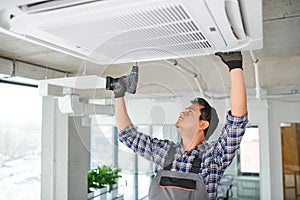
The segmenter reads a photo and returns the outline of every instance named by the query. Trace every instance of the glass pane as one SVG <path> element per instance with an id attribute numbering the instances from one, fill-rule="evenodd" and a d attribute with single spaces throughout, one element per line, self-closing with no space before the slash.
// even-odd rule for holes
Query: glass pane
<path id="1" fill-rule="evenodd" d="M 234 182 L 237 183 L 233 185 L 233 191 L 237 191 L 237 193 L 233 193 L 233 198 L 240 199 L 260 199 L 260 180 L 259 176 L 260 168 L 259 137 L 259 128 L 256 126 L 247 127 L 245 133 L 241 142 L 239 151 L 237 155 L 238 176 L 234 177 Z M 229 173 L 235 172 L 234 168 L 231 172 L 230 170 Z M 231 167 L 235 167 L 232 164 Z"/>
<path id="2" fill-rule="evenodd" d="M 259 173 L 260 169 L 259 154 L 259 131 L 258 127 L 248 127 L 250 128 L 246 128 L 246 131 L 241 142 L 240 149 L 240 155 L 241 169 L 241 173 Z"/>
<path id="3" fill-rule="evenodd" d="M 119 146 L 118 153 L 118 166 L 122 171 L 121 176 L 122 174 L 122 178 L 119 182 L 119 184 L 121 183 L 123 190 L 121 188 L 121 193 L 125 194 L 124 195 L 124 199 L 134 199 L 136 191 L 135 190 L 135 184 L 134 186 L 135 180 L 134 172 L 135 170 L 135 164 L 136 155 L 128 148 L 123 144 L 119 141 L 118 148 Z"/>
<path id="4" fill-rule="evenodd" d="M 0 199 L 40 199 L 41 181 L 41 130 L 42 108 L 42 101 L 37 89 L 28 87 L 4 84 L 0 84 L 0 91 L 1 95 L 0 102 L 0 108 L 1 112 L 0 119 Z"/>
<path id="5" fill-rule="evenodd" d="M 147 160 L 144 158 L 140 156 L 138 156 L 138 170 L 139 174 L 144 173 L 142 174 L 147 174 L 148 172 L 148 175 L 150 171 L 150 174 L 153 170 L 153 166 L 151 161 Z M 143 133 L 147 135 L 151 135 L 150 130 L 150 126 L 140 126 L 140 124 L 137 128 L 138 131 Z"/>
<path id="6" fill-rule="evenodd" d="M 180 141 L 181 138 L 179 133 L 178 132 L 176 126 L 172 124 L 166 124 L 164 125 L 153 125 L 153 137 L 155 137 L 159 139 L 168 139 L 176 143 Z"/>
<path id="7" fill-rule="evenodd" d="M 138 156 L 138 199 L 141 199 L 148 195 L 148 191 L 151 181 L 151 177 L 153 174 L 153 166 L 152 162 L 147 160 L 144 158 L 140 156 Z M 142 126 L 140 125 L 137 127 L 138 131 L 151 136 L 150 130 L 151 132 L 151 126 Z"/>
<path id="8" fill-rule="evenodd" d="M 181 139 L 180 134 L 178 132 L 176 127 L 174 126 L 176 125 L 164 125 L 163 128 L 163 133 L 164 139 L 168 139 L 171 140 L 176 143 L 180 141 Z"/>
<path id="9" fill-rule="evenodd" d="M 92 126 L 91 129 L 91 168 L 95 168 L 102 165 L 112 166 L 113 164 L 113 126 L 106 126 L 103 125 L 99 126 Z"/>
<path id="10" fill-rule="evenodd" d="M 152 137 L 160 139 L 164 139 L 163 136 L 164 138 L 163 131 L 163 125 L 153 125 L 152 128 L 153 132 L 152 130 Z"/>

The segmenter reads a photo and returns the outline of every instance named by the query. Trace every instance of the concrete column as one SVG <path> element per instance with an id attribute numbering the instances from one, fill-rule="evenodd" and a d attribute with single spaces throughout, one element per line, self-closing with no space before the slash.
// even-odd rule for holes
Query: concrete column
<path id="1" fill-rule="evenodd" d="M 42 187 L 41 200 L 63 200 L 70 199 L 74 200 L 79 199 L 87 199 L 87 173 L 89 165 L 88 160 L 89 140 L 88 142 L 90 128 L 81 126 L 81 117 L 72 117 L 61 113 L 58 108 L 57 98 L 49 97 L 43 97 L 43 108 L 42 131 Z"/>
<path id="2" fill-rule="evenodd" d="M 68 124 L 69 129 L 68 134 L 69 132 L 68 145 L 68 199 L 73 200 L 77 200 L 75 199 L 82 200 L 87 199 L 87 174 L 89 167 L 89 157 L 90 143 L 89 141 L 90 127 L 85 127 L 81 126 L 81 117 L 69 117 Z"/>
<path id="3" fill-rule="evenodd" d="M 53 200 L 55 193 L 55 160 L 56 160 L 54 151 L 55 147 L 55 137 L 54 139 L 55 133 L 55 114 L 56 110 L 53 108 L 55 107 L 53 97 L 43 97 L 42 122 L 42 140 L 41 163 L 41 200 Z"/>
<path id="4" fill-rule="evenodd" d="M 113 163 L 113 167 L 118 168 L 118 131 L 117 127 L 114 127 L 113 142 L 113 159 L 114 157 Z"/>

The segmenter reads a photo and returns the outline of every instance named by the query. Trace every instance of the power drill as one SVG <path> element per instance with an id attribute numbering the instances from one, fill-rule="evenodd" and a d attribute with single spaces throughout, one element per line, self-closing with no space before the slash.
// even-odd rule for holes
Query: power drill
<path id="1" fill-rule="evenodd" d="M 117 78 L 113 78 L 109 76 L 106 77 L 106 89 L 109 90 L 114 90 L 115 87 L 119 84 L 121 83 L 117 82 L 121 79 L 122 82 L 125 83 L 126 87 L 126 90 L 128 93 L 135 94 L 137 88 L 138 80 L 138 66 L 133 66 L 130 74 L 126 76 L 124 76 Z"/>

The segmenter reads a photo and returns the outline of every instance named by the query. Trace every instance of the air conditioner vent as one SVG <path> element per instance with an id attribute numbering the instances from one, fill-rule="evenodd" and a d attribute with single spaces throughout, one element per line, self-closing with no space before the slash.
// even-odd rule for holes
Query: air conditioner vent
<path id="1" fill-rule="evenodd" d="M 142 9 L 124 12 L 103 16 L 99 15 L 87 16 L 82 23 L 78 22 L 76 27 L 68 18 L 60 27 L 57 23 L 42 25 L 39 28 L 58 37 L 63 38 L 67 38 L 70 42 L 78 44 L 84 48 L 89 49 L 94 49 L 106 57 L 113 59 L 121 57 L 120 52 L 128 53 L 128 49 L 133 49 L 142 51 L 147 48 L 147 55 L 141 56 L 138 59 L 154 58 L 157 52 L 153 51 L 154 55 L 148 49 L 160 49 L 170 54 L 187 55 L 189 51 L 193 51 L 206 49 L 210 49 L 212 46 L 194 22 L 182 5 L 174 4 L 176 5 L 168 5 L 160 7 Z M 83 35 L 89 35 L 91 40 L 81 37 Z M 133 54 L 129 59 L 136 60 L 136 58 Z M 99 46 L 95 46 L 97 39 Z M 109 39 L 100 41 L 102 39 Z"/>
<path id="2" fill-rule="evenodd" d="M 230 27 L 234 25 L 236 31 L 242 34 L 243 30 L 238 27 L 244 26 L 239 24 L 243 20 L 235 20 L 240 14 L 230 16 L 230 22 L 228 19 L 229 14 L 225 12 L 234 12 L 238 7 L 236 3 L 228 4 L 225 10 L 225 0 L 155 0 L 151 1 L 145 0 L 129 0 L 125 3 L 121 0 L 102 1 L 76 0 L 76 6 L 71 6 L 70 0 L 63 0 L 64 4 L 70 6 L 60 8 L 57 3 L 52 6 L 40 5 L 39 12 L 27 13 L 16 16 L 11 23 L 11 31 L 26 35 L 48 44 L 75 52 L 83 57 L 94 55 L 98 63 L 116 63 L 174 58 L 200 55 L 212 53 L 219 51 L 227 51 L 249 47 L 253 49 L 261 46 L 261 38 L 251 38 L 251 35 L 246 35 L 242 37 L 236 38 Z M 259 32 L 256 36 L 260 34 L 261 27 L 252 29 L 247 29 Z M 43 12 L 43 9 L 51 8 L 55 6 L 55 9 Z M 255 41 L 253 47 L 251 47 L 251 41 Z M 257 26 L 257 20 L 252 24 Z"/>

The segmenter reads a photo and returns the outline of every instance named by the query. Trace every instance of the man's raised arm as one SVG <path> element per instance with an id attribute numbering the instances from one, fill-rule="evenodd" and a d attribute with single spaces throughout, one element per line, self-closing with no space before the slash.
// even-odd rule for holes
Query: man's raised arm
<path id="1" fill-rule="evenodd" d="M 231 52 L 229 53 L 216 53 L 228 67 L 230 72 L 231 80 L 231 114 L 234 116 L 241 116 L 247 113 L 247 105 L 246 92 L 244 80 L 243 71 L 242 64 L 243 66 L 242 56 L 241 52 Z"/>
<path id="2" fill-rule="evenodd" d="M 128 115 L 126 108 L 124 97 L 120 97 L 115 99 L 115 116 L 116 122 L 118 129 L 118 131 L 120 131 L 127 127 L 127 126 L 131 124 L 131 121 Z"/>

